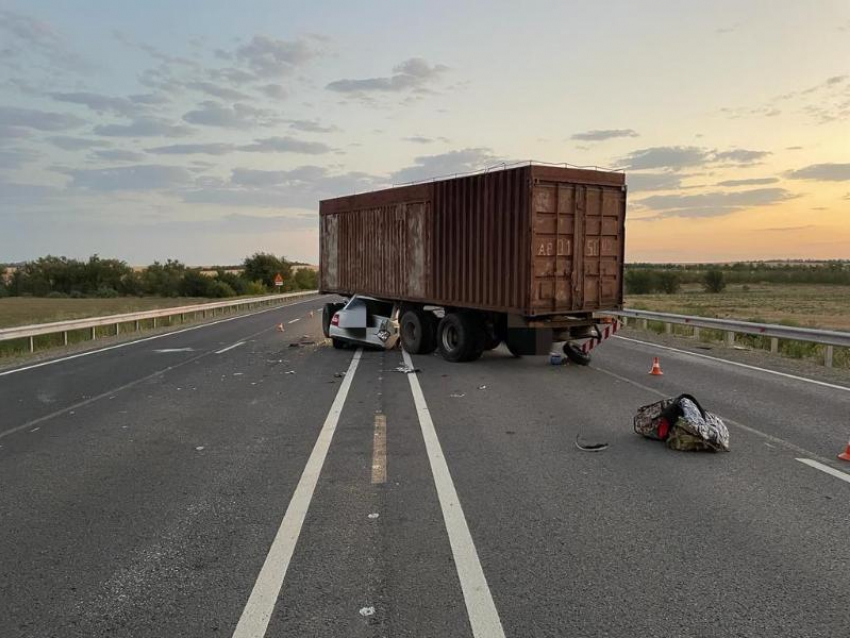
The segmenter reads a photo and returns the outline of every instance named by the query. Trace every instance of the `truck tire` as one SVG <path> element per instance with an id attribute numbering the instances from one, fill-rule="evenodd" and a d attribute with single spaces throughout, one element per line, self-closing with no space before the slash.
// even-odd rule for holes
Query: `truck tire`
<path id="1" fill-rule="evenodd" d="M 325 338 L 329 338 L 329 330 L 331 321 L 334 314 L 342 308 L 345 305 L 341 303 L 327 303 L 323 306 L 322 315 L 322 327 Z"/>
<path id="2" fill-rule="evenodd" d="M 411 354 L 430 354 L 437 348 L 436 331 L 436 317 L 430 312 L 414 308 L 406 311 L 402 316 L 400 324 L 401 339 L 404 350 Z"/>
<path id="3" fill-rule="evenodd" d="M 588 353 L 584 353 L 580 348 L 568 342 L 563 345 L 563 351 L 564 353 L 570 361 L 576 364 L 586 366 L 591 362 L 591 355 Z"/>
<path id="4" fill-rule="evenodd" d="M 479 358 L 483 352 L 485 343 L 485 336 L 482 323 L 476 312 L 448 312 L 438 325 L 437 334 L 437 347 L 442 357 L 451 362 L 468 362 Z"/>

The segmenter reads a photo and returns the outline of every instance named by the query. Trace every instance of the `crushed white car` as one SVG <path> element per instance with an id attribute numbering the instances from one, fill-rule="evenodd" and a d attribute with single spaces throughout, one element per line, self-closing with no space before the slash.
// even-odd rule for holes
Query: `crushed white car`
<path id="1" fill-rule="evenodd" d="M 322 325 L 325 337 L 330 338 L 335 348 L 340 349 L 350 346 L 363 346 L 389 350 L 395 347 L 399 338 L 398 306 L 394 303 L 363 296 L 354 296 L 345 303 L 326 303 L 323 309 Z"/>

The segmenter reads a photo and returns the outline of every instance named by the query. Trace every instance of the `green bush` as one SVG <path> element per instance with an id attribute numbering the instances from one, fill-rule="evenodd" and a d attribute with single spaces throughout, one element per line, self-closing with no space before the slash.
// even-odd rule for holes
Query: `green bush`
<path id="1" fill-rule="evenodd" d="M 229 286 L 233 290 L 235 295 L 245 295 L 248 283 L 247 280 L 235 274 L 226 272 L 222 270 L 218 270 L 216 277 L 216 280 Z"/>
<path id="2" fill-rule="evenodd" d="M 45 296 L 48 298 L 54 299 L 63 298 L 69 298 L 70 295 L 63 292 L 56 291 L 52 291 Z"/>
<path id="3" fill-rule="evenodd" d="M 625 288 L 627 294 L 650 294 L 656 289 L 656 274 L 654 271 L 641 269 L 628 269 L 625 274 Z"/>
<path id="4" fill-rule="evenodd" d="M 726 287 L 726 283 L 723 271 L 719 269 L 711 269 L 705 273 L 703 284 L 706 291 L 710 293 L 721 293 Z"/>
<path id="5" fill-rule="evenodd" d="M 207 290 L 207 297 L 223 298 L 236 296 L 236 293 L 232 287 L 223 281 L 216 280 L 212 280 Z"/>
<path id="6" fill-rule="evenodd" d="M 78 299 L 85 298 L 85 296 L 81 291 L 77 290 L 73 290 L 69 293 L 69 297 L 73 299 Z"/>
<path id="7" fill-rule="evenodd" d="M 186 270 L 178 284 L 178 288 L 180 296 L 193 297 L 203 297 L 214 296 L 210 294 L 214 281 L 209 277 L 203 274 L 198 270 Z"/>
<path id="8" fill-rule="evenodd" d="M 655 273 L 658 289 L 667 294 L 674 294 L 678 293 L 681 287 L 681 278 L 677 272 L 669 270 L 664 270 Z"/>
<path id="9" fill-rule="evenodd" d="M 95 296 L 99 298 L 115 298 L 119 296 L 119 293 L 115 289 L 108 287 L 103 286 L 97 289 Z"/>
<path id="10" fill-rule="evenodd" d="M 7 288 L 6 286 L 1 283 L 0 284 L 0 298 L 10 297 L 10 292 Z"/>
<path id="11" fill-rule="evenodd" d="M 252 281 L 247 283 L 246 290 L 245 294 L 254 296 L 267 294 L 268 292 L 267 288 L 259 281 Z"/>

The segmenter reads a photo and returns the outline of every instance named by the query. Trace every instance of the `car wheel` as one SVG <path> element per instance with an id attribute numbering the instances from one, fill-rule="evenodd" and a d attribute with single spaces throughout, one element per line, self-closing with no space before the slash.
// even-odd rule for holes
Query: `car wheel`
<path id="1" fill-rule="evenodd" d="M 563 345 L 563 352 L 571 362 L 585 366 L 591 362 L 591 355 L 582 351 L 578 346 L 577 346 L 568 342 Z"/>
<path id="2" fill-rule="evenodd" d="M 472 361 L 480 357 L 484 349 L 485 337 L 482 324 L 476 313 L 468 312 L 450 312 L 439 323 L 437 333 L 438 349 L 443 358 L 451 362 L 463 362 Z"/>
<path id="3" fill-rule="evenodd" d="M 330 338 L 329 330 L 332 318 L 335 313 L 345 306 L 341 303 L 327 303 L 323 306 L 322 315 L 322 325 L 323 333 L 326 338 Z"/>
<path id="4" fill-rule="evenodd" d="M 437 345 L 436 339 L 435 320 L 433 313 L 417 309 L 413 309 L 405 312 L 402 317 L 400 328 L 402 345 L 405 351 L 411 354 L 430 354 L 436 349 Z"/>

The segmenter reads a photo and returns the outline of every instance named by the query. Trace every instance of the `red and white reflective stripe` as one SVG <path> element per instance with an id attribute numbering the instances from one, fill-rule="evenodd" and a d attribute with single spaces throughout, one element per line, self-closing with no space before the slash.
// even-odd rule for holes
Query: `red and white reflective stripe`
<path id="1" fill-rule="evenodd" d="M 581 346 L 581 351 L 586 354 L 588 353 L 603 341 L 611 337 L 618 331 L 620 322 L 615 320 L 612 324 L 607 324 L 605 328 L 601 330 L 601 338 L 595 337 L 588 340 Z"/>

